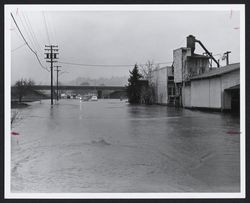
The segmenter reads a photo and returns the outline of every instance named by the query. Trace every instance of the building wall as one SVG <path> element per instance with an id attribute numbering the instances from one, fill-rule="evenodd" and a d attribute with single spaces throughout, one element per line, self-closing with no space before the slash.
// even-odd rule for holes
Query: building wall
<path id="1" fill-rule="evenodd" d="M 150 83 L 153 87 L 154 88 L 155 98 L 153 99 L 157 100 L 158 90 L 158 79 L 159 81 L 158 77 L 158 73 L 157 69 L 152 71 L 152 75 L 150 79 Z"/>
<path id="2" fill-rule="evenodd" d="M 174 70 L 174 82 L 177 83 L 182 82 L 182 57 L 183 59 L 182 49 L 180 48 L 181 49 L 174 50 L 173 52 L 173 56 L 174 64 L 173 62 Z"/>
<path id="3" fill-rule="evenodd" d="M 183 93 L 182 98 L 182 103 L 184 107 L 191 107 L 191 85 L 187 86 L 184 86 L 183 88 L 182 95 Z"/>
<path id="4" fill-rule="evenodd" d="M 167 76 L 175 76 L 173 74 L 173 70 L 172 66 L 168 66 L 167 69 Z"/>
<path id="5" fill-rule="evenodd" d="M 209 107 L 209 91 L 210 93 L 209 86 L 209 80 L 207 79 L 203 80 L 197 80 L 191 81 L 191 107 Z"/>
<path id="6" fill-rule="evenodd" d="M 221 77 L 215 77 L 217 78 L 213 78 L 209 79 L 209 108 L 221 108 Z"/>
<path id="7" fill-rule="evenodd" d="M 157 103 L 163 104 L 167 104 L 168 99 L 167 92 L 167 68 L 161 68 L 163 69 L 159 69 L 158 74 L 158 88 Z"/>
<path id="8" fill-rule="evenodd" d="M 153 84 L 155 91 L 156 99 L 156 103 L 163 104 L 167 104 L 168 100 L 168 91 L 167 86 L 168 88 L 167 81 L 167 67 L 165 67 L 163 68 L 157 69 L 152 72 L 152 79 L 151 83 Z"/>
<path id="9" fill-rule="evenodd" d="M 187 57 L 187 60 L 185 64 L 184 73 L 184 80 L 189 79 L 189 77 L 190 77 L 205 73 L 205 72 L 209 71 L 209 59 L 207 58 L 197 58 Z"/>
<path id="10" fill-rule="evenodd" d="M 240 84 L 240 71 L 238 68 L 238 70 L 228 73 L 224 75 L 222 75 L 221 81 L 222 99 L 222 108 L 225 109 L 231 109 L 231 96 L 230 92 L 223 91 L 226 89 Z"/>
<path id="11" fill-rule="evenodd" d="M 221 77 L 217 77 L 215 78 L 214 78 L 198 80 L 191 81 L 191 106 L 194 107 L 212 108 L 216 108 L 217 109 L 221 108 Z"/>
<path id="12" fill-rule="evenodd" d="M 235 70 L 237 71 L 230 72 L 213 78 L 209 78 L 198 80 L 192 80 L 191 83 L 191 107 L 215 108 L 218 109 L 231 109 L 231 96 L 230 92 L 226 92 L 225 89 L 232 87 L 236 85 L 240 84 L 240 74 L 239 70 Z M 183 102 L 184 107 L 189 107 L 188 98 L 188 89 L 185 88 L 185 100 L 183 97 L 184 104 Z"/>
<path id="13" fill-rule="evenodd" d="M 186 69 L 187 63 L 187 59 L 190 55 L 191 57 L 191 48 L 180 48 L 173 51 L 173 55 L 174 63 L 173 62 L 174 70 L 174 82 L 177 83 L 178 83 L 182 82 L 185 78 L 185 73 L 184 69 Z"/>

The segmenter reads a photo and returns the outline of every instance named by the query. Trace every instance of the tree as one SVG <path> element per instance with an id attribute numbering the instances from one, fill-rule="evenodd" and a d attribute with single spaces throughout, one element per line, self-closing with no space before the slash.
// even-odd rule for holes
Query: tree
<path id="1" fill-rule="evenodd" d="M 141 101 L 140 103 L 144 104 L 151 105 L 155 103 L 155 91 L 153 86 L 149 85 L 146 87 L 142 87 L 141 92 Z"/>
<path id="2" fill-rule="evenodd" d="M 148 60 L 146 64 L 140 65 L 140 70 L 142 75 L 144 79 L 149 80 L 147 81 L 151 82 L 153 75 L 152 77 L 153 71 L 156 67 L 156 66 L 153 61 Z"/>
<path id="3" fill-rule="evenodd" d="M 34 80 L 33 82 L 30 78 L 29 80 L 25 79 L 20 79 L 22 80 L 18 80 L 15 84 L 14 86 L 16 87 L 16 93 L 18 97 L 19 103 L 23 102 L 22 101 L 22 98 L 31 90 L 33 85 L 34 85 Z"/>
<path id="4" fill-rule="evenodd" d="M 138 104 L 140 103 L 141 95 L 141 87 L 139 83 L 140 82 L 140 78 L 142 78 L 142 76 L 139 72 L 138 67 L 139 66 L 135 65 L 133 70 L 128 72 L 130 72 L 130 78 L 128 80 L 127 92 L 128 96 L 129 103 L 134 104 Z"/>
<path id="5" fill-rule="evenodd" d="M 156 99 L 156 84 L 155 84 L 158 79 L 159 78 L 155 78 L 154 74 L 153 76 L 154 71 L 158 69 L 159 68 L 159 64 L 154 64 L 154 62 L 149 60 L 148 60 L 146 64 L 140 65 L 140 70 L 143 77 L 143 79 L 147 80 L 148 82 L 148 87 L 145 87 L 142 89 L 141 96 L 142 103 L 148 104 L 152 104 L 155 103 Z M 155 79 L 156 81 L 154 81 Z"/>

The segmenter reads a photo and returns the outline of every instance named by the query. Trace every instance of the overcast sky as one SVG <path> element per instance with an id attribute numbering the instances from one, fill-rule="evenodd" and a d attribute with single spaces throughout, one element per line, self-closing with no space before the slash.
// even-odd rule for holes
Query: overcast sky
<path id="1" fill-rule="evenodd" d="M 101 64 L 105 65 L 114 64 L 128 65 L 137 63 L 142 64 L 147 62 L 147 60 L 152 60 L 156 63 L 168 62 L 171 63 L 160 66 L 171 65 L 173 58 L 173 50 L 182 47 L 186 47 L 186 38 L 189 34 L 193 35 L 203 43 L 209 51 L 219 55 L 228 50 L 232 52 L 230 55 L 230 62 L 240 62 L 240 19 L 239 12 L 235 11 L 139 11 L 45 11 L 28 11 L 22 11 L 12 12 L 23 34 L 32 48 L 37 51 L 40 58 L 44 66 L 51 67 L 45 61 L 43 53 L 45 45 L 54 44 L 59 46 L 59 61 L 64 62 L 87 64 Z M 50 73 L 42 69 L 33 53 L 29 50 L 27 46 L 22 46 L 24 43 L 15 25 L 12 20 L 10 32 L 11 34 L 11 77 L 12 83 L 21 78 L 32 78 L 36 83 L 50 84 Z M 128 75 L 128 70 L 134 67 L 87 67 L 59 64 L 57 64 L 62 66 L 61 70 L 69 72 L 61 75 L 59 80 L 64 81 L 72 80 L 78 77 L 86 77 L 95 78 L 102 77 L 123 76 Z M 197 44 L 195 53 L 203 53 L 203 50 Z M 221 57 L 217 55 L 216 58 Z"/>

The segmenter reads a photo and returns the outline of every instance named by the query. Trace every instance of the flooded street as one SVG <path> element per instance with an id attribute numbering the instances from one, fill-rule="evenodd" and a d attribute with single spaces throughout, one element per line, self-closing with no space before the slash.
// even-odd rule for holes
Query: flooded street
<path id="1" fill-rule="evenodd" d="M 194 111 L 154 105 L 150 106 L 132 106 L 120 100 L 99 100 L 95 102 L 82 102 L 78 100 L 69 99 L 60 101 L 50 109 L 50 101 L 34 102 L 28 108 L 18 109 L 18 118 L 11 129 L 21 135 L 11 137 L 11 192 L 18 192 L 240 192 L 240 187 L 240 126 L 239 117 L 234 117 L 228 114 Z"/>

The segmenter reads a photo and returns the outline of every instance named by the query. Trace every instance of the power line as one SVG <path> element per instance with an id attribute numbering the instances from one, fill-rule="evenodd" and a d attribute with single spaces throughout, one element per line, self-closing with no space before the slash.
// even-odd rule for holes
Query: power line
<path id="1" fill-rule="evenodd" d="M 51 44 L 50 41 L 48 29 L 45 16 L 44 12 L 42 12 L 45 26 L 48 40 L 49 44 Z"/>
<path id="2" fill-rule="evenodd" d="M 213 56 L 222 56 L 224 54 L 222 53 L 216 53 L 218 54 L 213 54 Z"/>
<path id="3" fill-rule="evenodd" d="M 23 13 L 21 13 L 24 20 L 24 22 L 26 26 L 27 30 L 26 30 L 29 35 L 31 38 L 29 39 L 32 39 L 32 44 L 33 44 L 35 49 L 37 49 L 37 45 L 36 44 L 33 36 L 28 24 L 25 16 Z"/>
<path id="4" fill-rule="evenodd" d="M 14 17 L 12 13 L 11 14 L 12 18 L 15 24 L 18 29 L 18 30 L 24 41 L 28 47 L 32 52 L 33 53 L 34 53 L 41 67 L 45 69 L 45 70 L 49 72 L 49 70 L 44 66 L 42 64 L 36 52 L 32 49 L 23 35 Z"/>
<path id="5" fill-rule="evenodd" d="M 136 64 L 86 64 L 74 63 L 68 62 L 58 61 L 58 63 L 63 64 L 78 66 L 96 67 L 126 67 L 133 66 Z M 167 62 L 153 63 L 155 64 L 169 64 L 173 62 L 171 61 Z M 146 64 L 139 64 L 142 65 L 148 65 Z"/>
<path id="6" fill-rule="evenodd" d="M 58 63 L 70 65 L 81 66 L 97 67 L 124 67 L 133 66 L 136 64 L 130 65 L 132 64 L 126 65 L 119 65 L 111 64 L 113 65 L 101 64 L 85 64 L 75 63 L 67 62 L 59 61 Z"/>
<path id="7" fill-rule="evenodd" d="M 32 40 L 31 39 L 30 34 L 27 30 L 26 26 L 25 26 L 23 21 L 20 15 L 18 14 L 20 21 L 24 29 L 25 34 L 26 32 L 27 37 L 30 42 L 30 43 L 35 49 L 35 46 Z"/>
<path id="8" fill-rule="evenodd" d="M 33 38 L 34 42 L 36 45 L 40 53 L 41 53 L 42 49 L 39 43 L 38 42 L 37 38 L 30 22 L 28 15 L 25 16 L 23 13 L 24 19 L 25 17 L 25 22 L 26 22 L 28 26 L 28 30 L 30 30 L 32 38 Z M 27 18 L 27 23 L 26 21 Z"/>
<path id="9" fill-rule="evenodd" d="M 47 14 L 46 17 L 47 17 L 48 27 L 49 28 L 48 31 L 50 31 L 51 36 L 52 40 L 56 42 L 57 38 L 56 37 L 55 30 L 52 22 L 51 21 L 51 16 Z"/>
<path id="10" fill-rule="evenodd" d="M 23 44 L 12 50 L 10 51 L 13 52 L 26 45 L 26 43 Z"/>
<path id="11" fill-rule="evenodd" d="M 63 71 L 58 75 L 60 76 L 65 73 L 70 73 L 67 71 Z"/>
<path id="12" fill-rule="evenodd" d="M 20 40 L 23 41 L 22 37 L 18 34 L 15 28 L 13 28 L 13 30 Z"/>

